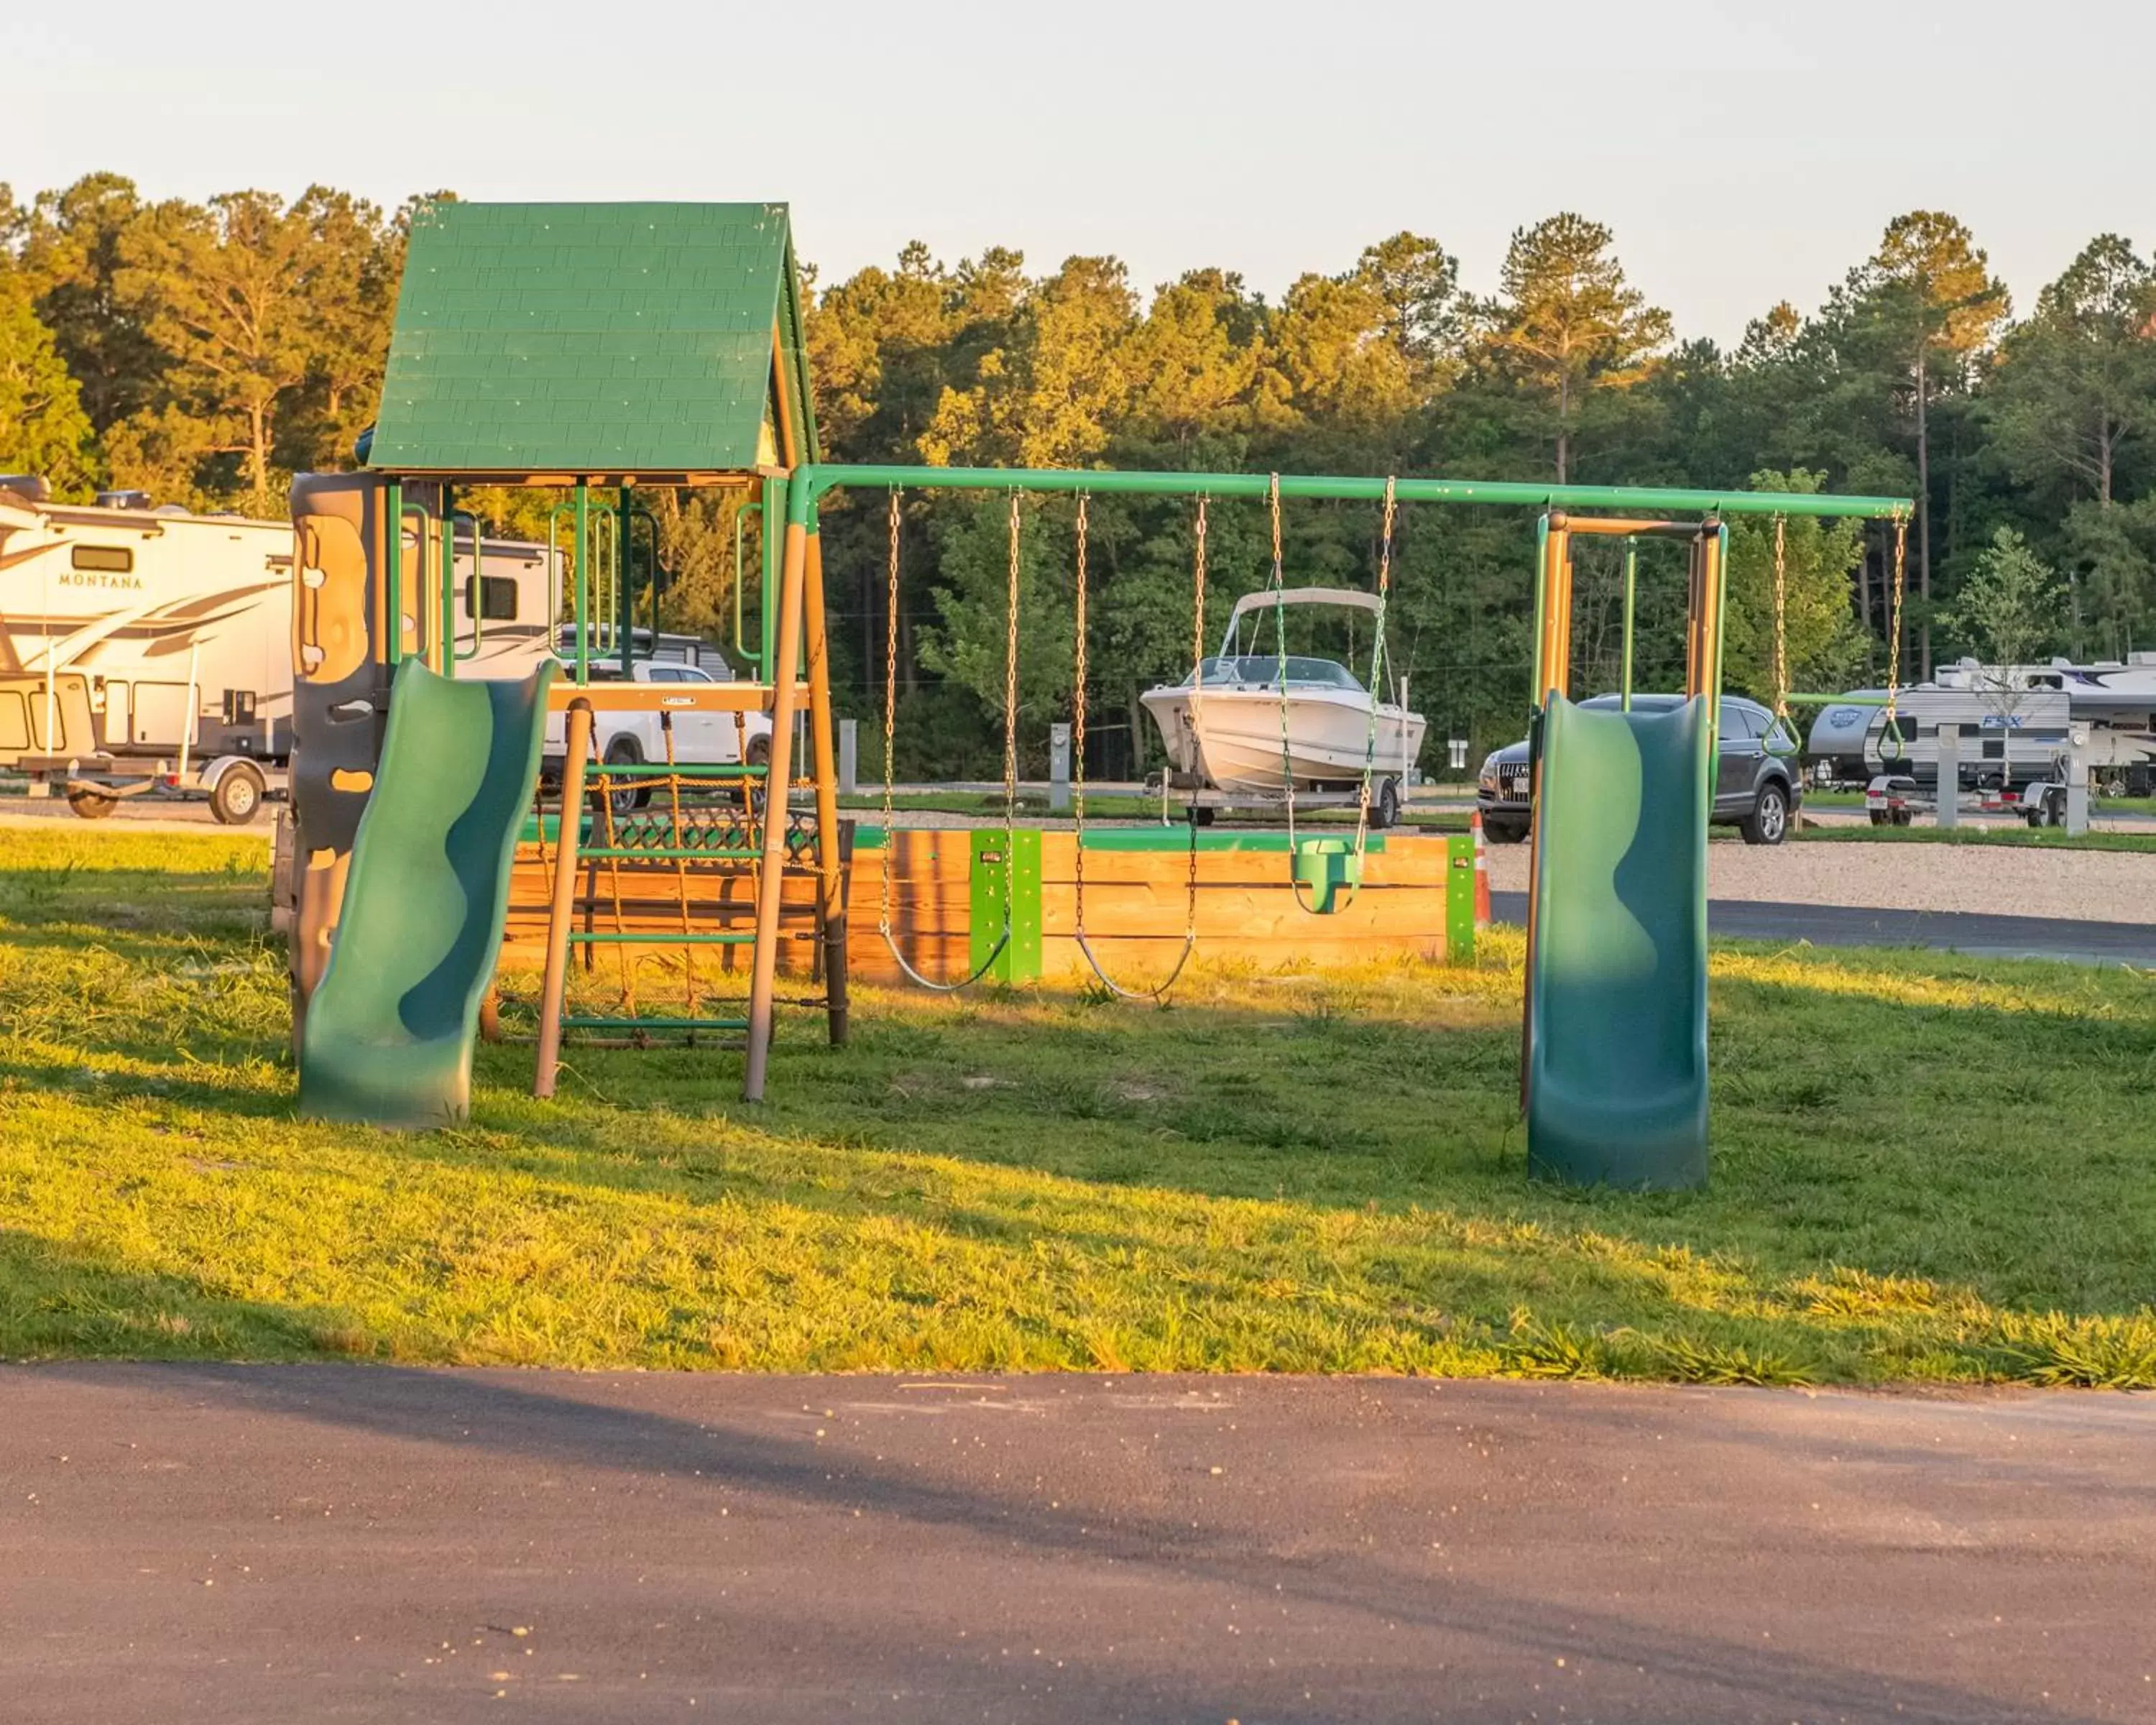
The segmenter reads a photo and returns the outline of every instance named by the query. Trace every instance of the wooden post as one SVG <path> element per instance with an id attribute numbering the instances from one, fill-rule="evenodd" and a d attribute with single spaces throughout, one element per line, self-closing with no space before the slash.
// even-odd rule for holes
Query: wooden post
<path id="1" fill-rule="evenodd" d="M 808 538 L 804 526 L 789 521 L 785 526 L 780 598 L 768 673 L 773 681 L 772 730 L 766 785 L 765 811 L 743 1092 L 745 1101 L 762 1101 L 773 1032 L 779 924 L 783 896 L 796 700 L 795 685 L 800 666 L 803 605 Z"/>
<path id="2" fill-rule="evenodd" d="M 820 879 L 819 905 L 829 1041 L 833 1046 L 844 1045 L 848 1025 L 846 916 L 837 803 L 837 772 L 830 685 L 820 531 L 811 531 L 807 536 L 803 614 Z"/>
<path id="3" fill-rule="evenodd" d="M 567 983 L 570 938 L 574 916 L 579 841 L 587 762 L 591 749 L 593 714 L 588 702 L 579 698 L 570 705 L 567 716 L 560 822 L 557 834 L 542 998 L 534 1096 L 548 1099 L 555 1094 Z"/>

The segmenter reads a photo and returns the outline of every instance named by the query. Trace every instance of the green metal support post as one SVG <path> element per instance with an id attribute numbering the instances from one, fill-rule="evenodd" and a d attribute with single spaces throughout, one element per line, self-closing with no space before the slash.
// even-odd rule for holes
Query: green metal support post
<path id="1" fill-rule="evenodd" d="M 632 568 L 633 534 L 631 489 L 626 484 L 619 488 L 616 514 L 616 547 L 614 554 L 618 642 L 622 680 L 626 682 L 632 678 L 634 661 L 634 594 L 630 575 Z"/>
<path id="2" fill-rule="evenodd" d="M 1631 711 L 1634 685 L 1634 650 L 1637 569 L 1638 566 L 1636 541 L 1628 538 L 1625 547 L 1621 689 L 1621 704 L 1623 711 Z"/>
<path id="3" fill-rule="evenodd" d="M 589 683 L 588 644 L 589 551 L 591 544 L 588 481 L 580 477 L 576 488 L 573 546 L 575 567 L 576 682 L 580 687 Z"/>
<path id="4" fill-rule="evenodd" d="M 386 490 L 388 536 L 384 560 L 387 594 L 385 626 L 387 635 L 386 661 L 393 675 L 402 659 L 402 555 L 403 486 L 401 480 L 390 480 Z"/>

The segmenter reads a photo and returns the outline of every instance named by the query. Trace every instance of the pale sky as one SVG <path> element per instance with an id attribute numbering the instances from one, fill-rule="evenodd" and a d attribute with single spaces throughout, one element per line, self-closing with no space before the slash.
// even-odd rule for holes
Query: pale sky
<path id="1" fill-rule="evenodd" d="M 1055 8 L 968 0 L 756 7 L 723 3 L 298 5 L 239 0 L 210 8 L 105 0 L 18 8 L 8 24 L 8 94 L 0 102 L 0 175 L 22 198 L 99 167 L 129 174 L 154 197 L 332 183 L 385 203 L 444 187 L 478 199 L 787 200 L 801 251 L 830 282 L 919 237 L 948 261 L 1000 242 L 1044 270 L 1072 253 L 1114 251 L 1143 290 L 1201 264 L 1235 269 L 1272 298 L 1299 272 L 1345 269 L 1366 243 L 1409 227 L 1459 255 L 1469 288 L 1489 291 L 1511 230 L 1563 208 L 1609 223 L 1631 277 L 1690 334 L 1729 341 L 1779 297 L 1810 310 L 1903 209 L 1941 207 L 1969 223 L 2023 311 L 2089 237 L 2108 229 L 2156 245 L 2156 4 L 2148 0 L 1635 0 L 1631 3 L 1187 4 L 1105 0 Z"/>

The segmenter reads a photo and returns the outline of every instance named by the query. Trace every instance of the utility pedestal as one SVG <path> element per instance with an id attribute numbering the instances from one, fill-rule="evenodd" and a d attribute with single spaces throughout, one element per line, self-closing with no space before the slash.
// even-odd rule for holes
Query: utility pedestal
<path id="1" fill-rule="evenodd" d="M 1050 760 L 1049 807 L 1051 813 L 1064 814 L 1071 809 L 1072 744 L 1072 726 L 1065 722 L 1050 726 Z"/>
<path id="2" fill-rule="evenodd" d="M 2066 830 L 2070 836 L 2080 836 L 2088 831 L 2088 771 L 2087 753 L 2091 740 L 2091 729 L 2087 721 L 2071 723 L 2069 732 L 2070 745 L 2067 758 L 2066 811 Z"/>

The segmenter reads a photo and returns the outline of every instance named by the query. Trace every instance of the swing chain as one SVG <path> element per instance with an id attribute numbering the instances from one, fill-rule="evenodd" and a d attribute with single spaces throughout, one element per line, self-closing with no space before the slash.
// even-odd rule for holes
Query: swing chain
<path id="1" fill-rule="evenodd" d="M 1898 756 L 1904 746 L 1897 716 L 1901 651 L 1903 628 L 1902 621 L 1906 583 L 1907 516 L 1898 513 L 1894 517 L 1895 538 L 1889 646 L 1889 669 L 1882 742 L 1890 739 Z"/>
<path id="2" fill-rule="evenodd" d="M 1276 644 L 1276 692 L 1291 875 L 1299 851 L 1296 836 L 1296 804 L 1287 699 L 1287 660 L 1285 633 L 1284 564 L 1280 476 L 1276 472 L 1270 474 L 1268 491 L 1271 552 L 1271 565 L 1269 586 L 1275 598 Z M 1298 903 L 1302 900 L 1299 884 L 1296 888 Z"/>
<path id="3" fill-rule="evenodd" d="M 1354 875 L 1350 891 L 1358 891 L 1367 845 L 1378 726 L 1378 705 L 1382 697 L 1382 677 L 1384 668 L 1384 635 L 1397 505 L 1395 476 L 1388 475 L 1383 499 L 1378 577 L 1378 608 L 1374 616 L 1369 679 L 1370 711 L 1367 726 L 1365 764 L 1358 786 Z"/>
<path id="4" fill-rule="evenodd" d="M 882 817 L 885 850 L 881 883 L 879 932 L 889 942 L 892 930 L 892 877 L 895 847 L 894 809 L 896 680 L 899 635 L 899 567 L 901 522 L 901 493 L 893 487 L 889 500 L 885 685 L 884 688 Z"/>
<path id="5" fill-rule="evenodd" d="M 1086 793 L 1085 756 L 1087 713 L 1088 651 L 1088 568 L 1089 515 L 1087 495 L 1081 492 L 1077 498 L 1075 526 L 1075 665 L 1073 700 L 1073 809 L 1075 839 L 1074 854 L 1076 886 L 1075 925 L 1081 942 L 1084 937 L 1084 829 Z"/>
<path id="6" fill-rule="evenodd" d="M 1774 523 L 1774 584 L 1773 674 L 1774 699 L 1771 719 L 1762 744 L 1767 752 L 1794 758 L 1802 754 L 1802 744 L 1789 709 L 1789 680 L 1787 649 L 1787 577 L 1786 516 L 1777 513 Z"/>
<path id="7" fill-rule="evenodd" d="M 1014 489 L 1010 496 L 1008 567 L 1004 759 L 1004 801 L 1003 824 L 1005 841 L 1005 922 L 1007 932 L 1010 916 L 1009 891 L 1014 860 L 1014 817 L 1018 786 L 1017 734 L 1018 731 L 1019 624 L 1021 565 L 1020 545 L 1022 494 Z"/>
<path id="8" fill-rule="evenodd" d="M 1776 693 L 1775 716 L 1786 722 L 1789 717 L 1788 698 L 1789 683 L 1787 655 L 1786 516 L 1778 514 L 1774 519 L 1774 673 Z"/>
<path id="9" fill-rule="evenodd" d="M 1205 663 L 1206 593 L 1208 570 L 1208 498 L 1202 493 L 1198 499 L 1194 525 L 1194 588 L 1193 650 L 1194 669 L 1190 715 L 1194 741 L 1199 734 Z M 1187 875 L 1186 960 L 1197 939 L 1198 859 L 1196 814 L 1194 808 L 1188 813 L 1191 825 Z M 1162 993 L 1173 983 L 1183 967 L 1180 963 L 1162 988 Z M 1167 781 L 1169 767 L 1163 766 L 1163 785 Z"/>

